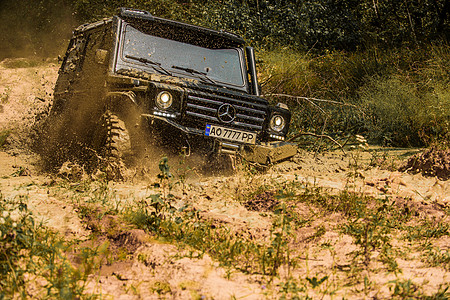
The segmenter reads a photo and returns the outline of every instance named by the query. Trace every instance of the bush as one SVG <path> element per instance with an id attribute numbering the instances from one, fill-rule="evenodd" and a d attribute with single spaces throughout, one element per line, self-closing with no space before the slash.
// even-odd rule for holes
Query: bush
<path id="1" fill-rule="evenodd" d="M 68 246 L 59 235 L 35 221 L 35 217 L 27 206 L 28 198 L 24 196 L 19 196 L 15 199 L 5 199 L 0 192 L 0 299 L 25 299 L 29 298 L 68 299 L 81 299 L 95 298 L 84 294 L 84 290 L 92 262 L 95 258 L 96 253 L 85 256 L 82 266 L 78 269 L 72 266 L 65 254 Z M 93 252 L 97 250 L 87 249 Z"/>
<path id="2" fill-rule="evenodd" d="M 366 86 L 361 89 L 361 100 L 368 114 L 368 135 L 370 139 L 384 145 L 407 146 L 418 146 L 428 144 L 433 141 L 444 139 L 448 133 L 450 128 L 449 124 L 450 112 L 450 92 L 444 93 L 429 93 L 421 94 L 417 91 L 417 87 L 410 83 L 404 81 L 402 77 L 371 79 Z"/>
<path id="3" fill-rule="evenodd" d="M 261 58 L 259 69 L 264 94 L 287 94 L 310 98 L 309 99 L 276 97 L 269 97 L 275 103 L 282 100 L 288 103 L 293 113 L 291 128 L 291 134 L 307 131 L 318 133 L 324 133 L 334 136 L 344 136 L 350 134 L 366 134 L 372 143 L 394 146 L 420 146 L 450 142 L 450 92 L 448 88 L 450 81 L 450 48 L 446 45 L 436 45 L 414 50 L 406 48 L 383 52 L 376 49 L 356 53 L 332 52 L 319 56 L 295 52 L 284 49 L 276 51 L 262 51 L 258 53 Z M 343 103 L 338 105 L 328 100 Z M 328 101 L 313 100 L 322 98 Z"/>

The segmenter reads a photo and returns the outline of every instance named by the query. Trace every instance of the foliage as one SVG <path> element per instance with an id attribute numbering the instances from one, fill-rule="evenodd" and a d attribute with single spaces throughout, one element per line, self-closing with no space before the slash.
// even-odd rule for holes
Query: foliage
<path id="1" fill-rule="evenodd" d="M 3 199 L 2 195 L 0 194 L 0 287 L 0 299 L 20 297 L 24 299 L 30 296 L 28 289 L 32 284 L 35 292 L 42 288 L 46 293 L 37 298 L 72 299 L 94 298 L 83 294 L 88 275 L 98 267 L 93 262 L 97 255 L 96 250 L 85 249 L 91 251 L 82 255 L 82 259 L 84 271 L 81 271 L 73 266 L 63 254 L 69 246 L 59 237 L 41 224 L 36 223 L 33 214 L 28 210 L 26 197 L 20 197 L 14 200 Z M 42 283 L 42 286 L 33 286 L 38 282 Z"/>
<path id="2" fill-rule="evenodd" d="M 26 210 L 26 206 L 23 202 L 16 206 L 10 206 L 4 203 L 2 198 L 1 207 L 2 215 L 0 219 L 1 251 L 0 254 L 1 298 L 18 293 L 23 296 L 26 294 L 23 286 L 24 282 L 24 275 L 27 269 L 32 267 L 33 262 L 28 258 L 39 251 L 39 245 L 36 240 L 34 229 L 35 225 L 34 220 Z M 28 267 L 22 268 L 20 266 L 21 264 Z"/>
<path id="3" fill-rule="evenodd" d="M 76 23 L 92 21 L 113 15 L 119 7 L 129 7 L 148 10 L 155 15 L 213 28 L 226 30 L 242 34 L 251 44 L 268 49 L 287 46 L 298 50 L 314 49 L 320 52 L 337 49 L 350 51 L 373 47 L 392 48 L 404 45 L 419 46 L 433 42 L 447 41 L 450 28 L 448 13 L 450 4 L 445 0 L 406 1 L 400 0 L 382 0 L 378 1 L 364 0 L 321 1 L 317 0 L 300 1 L 296 0 L 286 1 L 264 0 L 225 0 L 217 1 L 195 0 L 156 0 L 152 1 L 136 0 L 87 1 L 83 0 L 41 0 L 30 3 L 7 0 L 0 4 L 1 29 L 8 34 L 2 37 L 0 50 L 8 50 L 3 55 L 13 55 L 18 48 L 43 54 L 48 53 L 51 48 L 47 44 L 48 38 L 56 35 L 67 38 L 70 33 L 70 29 Z M 11 26 L 14 30 L 5 30 Z"/>
<path id="4" fill-rule="evenodd" d="M 380 205 L 375 209 L 366 209 L 362 211 L 358 211 L 358 215 L 356 218 L 352 218 L 345 227 L 344 232 L 353 236 L 355 244 L 361 248 L 353 253 L 356 262 L 360 257 L 364 265 L 368 267 L 372 257 L 373 251 L 377 249 L 381 249 L 380 260 L 384 262 L 387 266 L 389 271 L 396 271 L 398 266 L 394 259 L 391 256 L 392 250 L 392 246 L 390 242 L 390 227 L 388 210 L 390 209 L 387 203 L 388 199 L 385 199 L 382 205 Z"/>
<path id="5" fill-rule="evenodd" d="M 396 279 L 398 280 L 391 281 L 392 286 L 389 287 L 392 293 L 392 299 L 437 299 L 448 299 L 449 295 L 448 291 L 449 287 L 440 287 L 439 291 L 438 291 L 433 295 L 429 296 L 424 294 L 417 284 L 416 284 L 410 280 L 402 280 Z"/>
<path id="6" fill-rule="evenodd" d="M 393 146 L 417 146 L 430 145 L 437 142 L 444 143 L 450 141 L 450 92 L 448 88 L 450 81 L 450 47 L 435 45 L 416 50 L 402 49 L 381 52 L 376 49 L 355 53 L 333 52 L 320 56 L 299 54 L 291 51 L 260 52 L 262 59 L 260 66 L 264 94 L 286 94 L 302 96 L 304 99 L 275 96 L 269 97 L 273 103 L 282 101 L 288 103 L 293 113 L 291 125 L 291 134 L 306 132 L 324 133 L 334 137 L 346 138 L 349 134 L 363 134 L 369 138 L 369 142 Z"/>
<path id="7" fill-rule="evenodd" d="M 300 50 L 316 49 L 320 51 L 336 49 L 355 50 L 375 45 L 386 47 L 395 47 L 403 45 L 415 45 L 448 38 L 448 29 L 450 25 L 447 18 L 448 1 L 424 1 L 420 3 L 400 0 L 375 2 L 368 0 L 321 1 L 315 0 L 301 1 L 247 0 L 225 0 L 214 2 L 199 0 L 192 0 L 187 6 L 191 15 L 190 20 L 197 24 L 203 25 L 217 29 L 224 29 L 241 34 L 254 45 L 268 49 L 281 46 L 286 46 Z"/>
<path id="8" fill-rule="evenodd" d="M 438 247 L 432 248 L 434 247 L 427 247 L 427 249 L 423 252 L 422 256 L 422 260 L 426 263 L 431 266 L 437 267 L 441 267 L 448 271 L 449 269 L 450 271 L 450 251 L 446 250 L 443 250 Z"/>
<path id="9" fill-rule="evenodd" d="M 450 102 L 450 94 L 445 95 L 443 99 L 438 93 L 419 94 L 413 85 L 396 78 L 390 78 L 388 79 L 375 79 L 367 84 L 364 88 L 361 95 L 361 100 L 364 104 L 369 115 L 370 125 L 369 138 L 373 141 L 386 145 L 411 146 L 418 146 L 443 137 L 449 132 L 450 128 L 448 120 L 450 116 L 450 107 L 447 107 Z"/>

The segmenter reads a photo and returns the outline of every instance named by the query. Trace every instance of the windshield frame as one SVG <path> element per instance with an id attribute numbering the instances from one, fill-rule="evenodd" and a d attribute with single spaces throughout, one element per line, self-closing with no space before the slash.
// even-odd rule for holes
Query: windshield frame
<path id="1" fill-rule="evenodd" d="M 155 35 L 150 32 L 145 32 L 133 24 L 129 23 L 124 20 L 120 19 L 121 23 L 118 27 L 119 31 L 116 35 L 118 39 L 116 43 L 117 48 L 117 56 L 115 60 L 114 70 L 116 71 L 126 69 L 143 69 L 147 72 L 162 75 L 154 67 L 152 64 L 148 64 L 142 61 L 126 58 L 126 54 L 124 52 L 126 37 L 126 30 L 127 26 L 130 26 L 144 35 L 148 35 L 152 37 L 160 38 L 167 40 L 212 50 L 217 49 L 213 47 L 205 47 L 168 38 Z M 173 65 L 177 65 L 179 62 L 174 61 L 170 66 L 166 65 L 163 67 L 168 69 L 172 75 L 177 77 L 198 80 L 204 83 L 236 89 L 248 92 L 249 84 L 247 76 L 247 70 L 244 52 L 242 48 L 235 45 L 231 45 L 225 49 L 235 50 L 239 58 L 239 62 L 235 64 L 240 66 L 236 73 L 240 75 L 241 85 L 236 83 L 223 81 L 219 78 L 213 77 L 211 81 L 200 75 L 195 72 L 187 72 L 176 68 L 172 68 Z M 182 66 L 189 66 L 191 65 L 188 64 Z M 201 72 L 204 70 L 195 70 Z M 208 73 L 206 77 L 210 77 Z M 161 62 L 155 61 L 155 62 L 159 63 Z M 212 83 L 214 80 L 215 84 Z"/>

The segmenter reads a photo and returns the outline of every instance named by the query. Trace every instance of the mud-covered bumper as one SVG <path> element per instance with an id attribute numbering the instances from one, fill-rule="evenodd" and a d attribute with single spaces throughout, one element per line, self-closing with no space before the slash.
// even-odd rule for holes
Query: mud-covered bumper
<path id="1" fill-rule="evenodd" d="M 280 141 L 258 143 L 254 145 L 246 144 L 235 144 L 232 142 L 224 141 L 217 139 L 216 144 L 217 144 L 216 151 L 225 154 L 240 155 L 245 159 L 252 162 L 265 165 L 281 161 L 293 156 L 297 153 L 297 145 L 292 143 Z M 146 118 L 151 123 L 160 123 L 160 122 L 188 135 L 194 135 L 202 138 L 209 139 L 204 134 L 204 130 L 184 126 L 169 118 L 161 116 L 157 116 L 150 114 L 143 114 L 142 117 Z"/>
<path id="2" fill-rule="evenodd" d="M 261 144 L 249 146 L 245 146 L 243 150 L 239 153 L 247 160 L 253 162 L 261 164 L 269 164 L 284 160 L 295 155 L 298 148 L 296 144 L 285 142 L 278 141 L 274 142 L 262 143 Z"/>

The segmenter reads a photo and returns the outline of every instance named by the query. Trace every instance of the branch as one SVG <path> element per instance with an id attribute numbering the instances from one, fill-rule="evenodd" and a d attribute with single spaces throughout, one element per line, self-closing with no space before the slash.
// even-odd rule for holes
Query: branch
<path id="1" fill-rule="evenodd" d="M 287 98 L 304 100 L 316 106 L 318 106 L 313 102 L 321 102 L 334 104 L 338 105 L 347 106 L 355 108 L 364 114 L 364 113 L 359 107 L 355 105 L 342 102 L 335 101 L 333 100 L 329 100 L 314 98 L 298 96 L 296 96 L 285 94 L 267 94 L 261 96 L 266 97 L 271 97 L 275 96 L 276 97 L 283 97 Z"/>
<path id="2" fill-rule="evenodd" d="M 324 138 L 328 139 L 337 145 L 344 153 L 345 155 L 345 152 L 342 145 L 330 136 L 323 134 L 317 134 L 309 132 L 302 132 L 304 133 L 299 133 L 287 140 L 287 142 L 290 142 L 301 136 L 312 136 L 318 138 Z"/>

